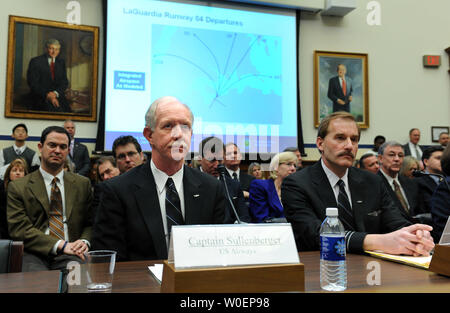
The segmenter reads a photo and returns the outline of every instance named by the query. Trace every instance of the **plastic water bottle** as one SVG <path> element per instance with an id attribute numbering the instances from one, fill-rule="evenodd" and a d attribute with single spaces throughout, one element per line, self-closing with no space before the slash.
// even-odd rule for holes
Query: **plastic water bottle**
<path id="1" fill-rule="evenodd" d="M 323 222 L 320 229 L 320 242 L 321 246 L 320 255 L 320 280 L 321 288 L 328 291 L 344 291 L 347 287 L 346 255 L 345 232 L 344 228 L 338 217 L 338 208 L 327 208 L 326 213 L 327 217 Z"/>

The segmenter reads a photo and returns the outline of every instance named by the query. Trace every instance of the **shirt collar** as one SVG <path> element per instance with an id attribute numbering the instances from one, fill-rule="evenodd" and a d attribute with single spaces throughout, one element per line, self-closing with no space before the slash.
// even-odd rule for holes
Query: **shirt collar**
<path id="1" fill-rule="evenodd" d="M 17 147 L 14 143 L 13 146 L 14 151 L 20 151 L 20 153 L 23 153 L 25 151 L 26 147 L 26 145 L 24 145 L 20 147 Z"/>
<path id="2" fill-rule="evenodd" d="M 345 186 L 348 186 L 348 169 L 346 169 L 346 171 L 343 177 L 341 178 L 340 178 L 326 166 L 322 158 L 321 160 L 321 164 L 324 171 L 326 175 L 331 186 L 334 188 L 338 181 L 341 180 L 345 183 Z"/>
<path id="3" fill-rule="evenodd" d="M 380 168 L 380 170 L 381 172 L 388 181 L 389 184 L 392 185 L 394 181 L 394 180 L 400 185 L 399 181 L 398 180 L 398 174 L 393 178 L 389 175 L 384 172 L 382 168 Z"/>
<path id="4" fill-rule="evenodd" d="M 168 178 L 171 177 L 173 180 L 176 188 L 179 193 L 182 186 L 182 183 L 184 170 L 184 166 L 182 166 L 180 170 L 173 175 L 169 176 L 164 172 L 158 169 L 154 163 L 152 159 L 151 158 L 150 164 L 152 173 L 154 177 L 158 192 L 160 194 L 165 190 L 165 186 Z"/>
<path id="5" fill-rule="evenodd" d="M 42 169 L 42 167 L 40 167 L 39 170 L 43 177 L 45 185 L 51 185 L 52 181 L 53 181 L 54 177 L 57 177 L 59 179 L 59 183 L 62 184 L 63 184 L 64 172 L 64 170 L 62 170 L 55 176 L 54 176 L 51 174 Z"/>
<path id="6" fill-rule="evenodd" d="M 238 178 L 240 178 L 240 168 L 239 168 L 235 171 L 232 170 L 226 167 L 227 170 L 231 177 L 233 177 L 233 173 L 236 173 Z"/>

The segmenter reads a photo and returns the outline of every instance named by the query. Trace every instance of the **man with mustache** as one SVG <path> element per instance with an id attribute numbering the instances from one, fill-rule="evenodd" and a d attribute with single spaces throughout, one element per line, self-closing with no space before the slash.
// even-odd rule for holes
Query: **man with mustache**
<path id="1" fill-rule="evenodd" d="M 354 117 L 348 112 L 335 112 L 322 120 L 319 126 L 316 144 L 322 156 L 320 160 L 315 164 L 289 176 L 283 182 L 281 196 L 286 218 L 292 225 L 297 244 L 299 250 L 319 250 L 320 227 L 325 217 L 326 207 L 338 207 L 339 217 L 345 228 L 346 248 L 348 252 L 361 253 L 366 250 L 379 250 L 390 254 L 428 255 L 434 246 L 430 233 L 432 229 L 429 225 L 412 224 L 403 217 L 393 203 L 380 177 L 351 166 L 357 153 L 360 131 Z"/>
<path id="2" fill-rule="evenodd" d="M 20 179 L 12 181 L 8 186 L 7 212 L 9 232 L 11 239 L 24 242 L 23 271 L 35 271 L 65 269 L 69 261 L 84 261 L 84 253 L 89 250 L 91 235 L 91 210 L 92 194 L 90 182 L 88 178 L 64 170 L 64 166 L 69 150 L 70 136 L 64 128 L 57 126 L 51 126 L 43 130 L 38 146 L 41 156 L 41 164 L 38 170 Z"/>
<path id="3" fill-rule="evenodd" d="M 224 191 L 220 181 L 195 169 L 184 166 L 184 160 L 190 146 L 194 117 L 189 107 L 173 97 L 163 97 L 154 101 L 146 113 L 143 134 L 152 147 L 152 156 L 146 163 L 138 166 L 115 178 L 104 182 L 102 198 L 94 225 L 92 243 L 95 250 L 107 249 L 115 250 L 119 261 L 167 259 L 172 225 L 213 224 L 222 224 L 225 217 L 225 202 Z"/>

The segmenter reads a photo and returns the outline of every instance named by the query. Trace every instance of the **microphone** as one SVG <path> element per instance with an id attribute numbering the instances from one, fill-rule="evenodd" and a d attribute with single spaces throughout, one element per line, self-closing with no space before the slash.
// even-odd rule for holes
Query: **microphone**
<path id="1" fill-rule="evenodd" d="M 227 185 L 225 176 L 226 170 L 225 166 L 222 164 L 218 164 L 217 169 L 217 170 L 222 178 L 223 183 L 225 188 L 226 194 L 226 196 L 232 208 L 234 214 L 238 223 L 238 224 L 242 224 L 242 223 L 239 217 L 235 208 L 231 197 L 229 193 L 228 187 Z"/>
<path id="2" fill-rule="evenodd" d="M 445 184 L 448 190 L 450 191 L 450 188 L 444 176 L 440 174 L 427 173 L 423 171 L 418 170 L 414 170 L 412 173 L 413 176 L 416 177 L 433 176 L 438 177 L 440 181 L 444 181 Z"/>

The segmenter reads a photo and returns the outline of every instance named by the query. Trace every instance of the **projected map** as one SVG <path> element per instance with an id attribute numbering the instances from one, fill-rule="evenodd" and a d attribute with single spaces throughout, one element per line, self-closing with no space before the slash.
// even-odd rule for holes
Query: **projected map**
<path id="1" fill-rule="evenodd" d="M 211 122 L 255 123 L 268 124 L 277 124 L 282 122 L 282 88 L 281 63 L 282 45 L 280 37 L 181 27 L 158 25 L 152 25 L 152 55 L 151 80 L 152 98 L 169 95 L 176 96 L 190 106 L 195 116 Z M 184 83 L 174 84 L 175 79 Z M 255 113 L 255 106 L 259 109 Z"/>

